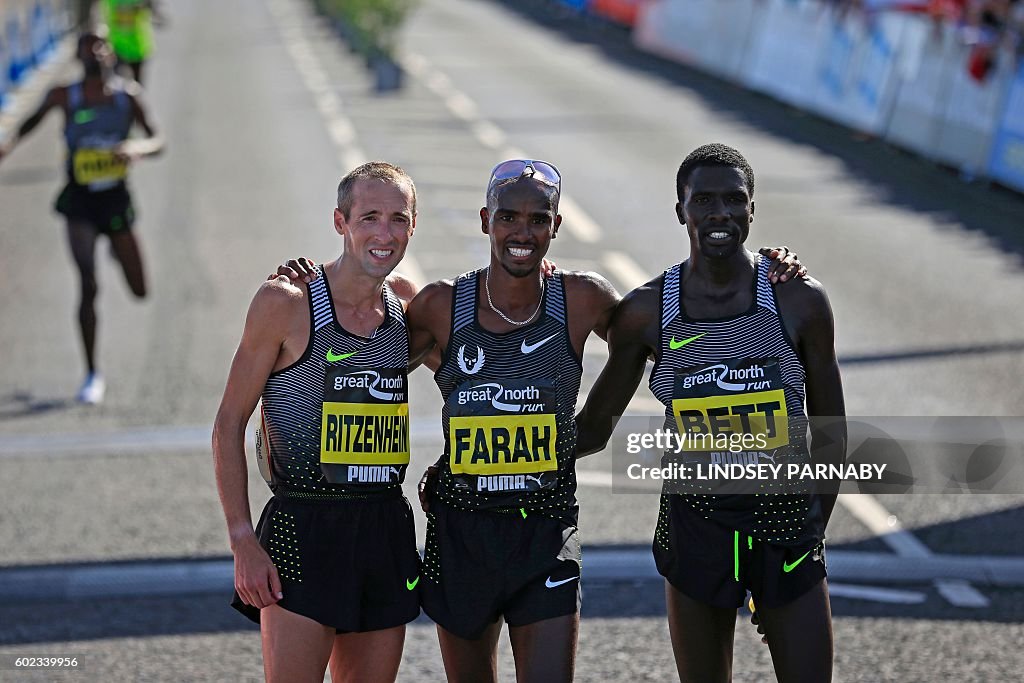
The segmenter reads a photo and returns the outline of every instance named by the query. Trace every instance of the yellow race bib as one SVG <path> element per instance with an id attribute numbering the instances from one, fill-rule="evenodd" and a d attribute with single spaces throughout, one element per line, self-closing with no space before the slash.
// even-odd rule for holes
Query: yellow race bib
<path id="1" fill-rule="evenodd" d="M 127 175 L 127 163 L 117 158 L 112 150 L 95 148 L 82 148 L 75 150 L 72 160 L 73 175 L 76 183 L 83 186 L 110 185 L 124 180 Z"/>

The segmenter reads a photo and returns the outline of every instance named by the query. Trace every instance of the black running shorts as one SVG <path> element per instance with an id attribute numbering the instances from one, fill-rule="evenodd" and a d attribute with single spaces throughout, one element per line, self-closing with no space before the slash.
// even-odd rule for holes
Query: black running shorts
<path id="1" fill-rule="evenodd" d="M 476 639 L 501 616 L 512 627 L 576 613 L 580 607 L 580 586 L 581 550 L 577 526 L 564 521 L 529 512 L 464 511 L 447 506 L 434 498 L 428 516 L 426 544 L 421 591 L 424 611 L 439 625 L 454 635 L 466 639 Z"/>
<path id="2" fill-rule="evenodd" d="M 336 629 L 338 633 L 373 631 L 406 624 L 419 616 L 420 559 L 416 546 L 412 512 L 406 499 L 397 495 L 339 501 L 307 501 L 275 496 L 266 505 L 257 528 L 259 541 L 278 569 L 284 597 L 277 604 L 289 611 Z M 231 604 L 250 619 L 259 623 L 259 609 L 243 604 L 236 591 Z"/>
<path id="3" fill-rule="evenodd" d="M 112 234 L 130 230 L 134 223 L 135 214 L 130 195 L 126 185 L 121 183 L 111 189 L 93 192 L 86 187 L 72 182 L 65 186 L 55 202 L 55 210 L 69 220 L 90 223 L 102 234 Z"/>
<path id="4" fill-rule="evenodd" d="M 758 607 L 780 607 L 800 597 L 826 577 L 824 543 L 812 544 L 805 548 L 790 548 L 761 542 L 740 531 L 732 530 L 703 517 L 677 496 L 665 495 L 663 501 L 653 547 L 658 572 L 677 589 L 696 601 L 718 608 L 737 608 L 743 605 L 746 591 L 750 591 Z"/>

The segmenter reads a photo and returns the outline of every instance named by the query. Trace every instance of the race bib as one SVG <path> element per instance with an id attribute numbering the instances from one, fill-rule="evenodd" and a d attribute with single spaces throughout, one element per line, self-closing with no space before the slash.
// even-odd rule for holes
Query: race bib
<path id="1" fill-rule="evenodd" d="M 123 160 L 119 160 L 111 149 L 91 148 L 82 148 L 75 150 L 72 159 L 72 164 L 74 179 L 76 183 L 94 190 L 112 186 L 126 178 L 127 174 L 127 164 Z"/>
<path id="2" fill-rule="evenodd" d="M 451 393 L 447 401 L 449 416 L 449 465 L 458 487 L 480 493 L 536 490 L 556 485 L 559 454 L 557 449 L 556 390 L 551 380 L 516 380 L 467 382 Z"/>
<path id="3" fill-rule="evenodd" d="M 320 457 L 321 469 L 330 483 L 355 484 L 397 484 L 402 482 L 410 458 L 409 437 L 409 415 L 407 397 L 407 377 L 405 369 L 383 368 L 328 368 L 325 377 L 325 388 L 322 415 Z"/>
<path id="4" fill-rule="evenodd" d="M 683 437 L 679 443 L 681 451 L 698 452 L 721 451 L 772 451 L 790 444 L 789 419 L 780 369 L 776 359 L 731 359 L 676 371 L 672 408 L 678 433 Z"/>

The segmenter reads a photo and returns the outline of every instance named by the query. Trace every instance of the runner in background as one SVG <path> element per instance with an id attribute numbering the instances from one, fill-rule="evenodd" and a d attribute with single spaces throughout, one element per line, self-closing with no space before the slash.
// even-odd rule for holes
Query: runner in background
<path id="1" fill-rule="evenodd" d="M 39 107 L 0 149 L 0 163 L 20 140 L 34 130 L 51 109 L 60 108 L 65 114 L 65 138 L 68 149 L 67 165 L 68 181 L 56 202 L 55 209 L 66 218 L 69 245 L 80 279 L 80 300 L 78 316 L 88 374 L 78 394 L 78 401 L 93 404 L 102 402 L 105 391 L 105 382 L 97 367 L 96 354 L 97 315 L 95 305 L 98 289 L 94 248 L 100 236 L 107 236 L 132 293 L 139 298 L 146 297 L 147 290 L 139 244 L 132 230 L 136 215 L 126 181 L 130 165 L 137 159 L 158 154 L 164 147 L 139 98 L 139 85 L 113 75 L 114 57 L 107 42 L 98 35 L 89 33 L 79 37 L 77 54 L 86 72 L 82 81 L 52 89 Z M 145 139 L 129 139 L 130 130 L 137 125 L 147 135 Z"/>

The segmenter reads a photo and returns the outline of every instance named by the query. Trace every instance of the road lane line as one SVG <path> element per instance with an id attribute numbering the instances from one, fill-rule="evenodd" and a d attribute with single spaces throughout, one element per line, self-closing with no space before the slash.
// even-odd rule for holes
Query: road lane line
<path id="1" fill-rule="evenodd" d="M 0 570 L 0 598 L 5 604 L 47 601 L 56 602 L 78 599 L 111 599 L 150 596 L 155 597 L 229 593 L 233 585 L 233 561 L 227 557 L 182 561 L 118 562 L 5 568 Z M 920 571 L 929 567 L 911 558 L 900 558 L 890 554 L 847 551 L 830 551 L 830 590 L 835 597 L 899 604 L 920 604 L 926 600 L 926 595 L 917 591 L 843 582 L 864 580 L 861 567 L 874 563 L 877 569 L 869 579 L 887 581 L 887 576 L 904 574 L 915 570 L 925 580 L 945 576 L 951 582 L 957 581 L 943 561 L 949 556 L 936 556 L 938 568 L 946 572 Z M 636 581 L 661 581 L 650 549 L 608 549 L 586 546 L 583 582 Z M 1024 557 L 1000 558 L 1013 560 L 1013 569 L 1003 577 L 1003 585 L 1024 587 Z"/>
<path id="2" fill-rule="evenodd" d="M 211 447 L 212 425 L 183 425 L 126 429 L 114 432 L 33 433 L 4 435 L 0 443 L 0 458 L 93 456 L 200 451 L 208 451 Z M 442 440 L 440 426 L 435 420 L 417 417 L 410 421 L 410 438 L 417 440 Z M 252 446 L 252 429 L 248 433 L 248 444 Z"/>
<path id="3" fill-rule="evenodd" d="M 651 279 L 650 275 L 645 272 L 629 255 L 624 252 L 609 249 L 604 255 L 602 261 L 605 268 L 618 282 L 625 292 L 631 291 Z"/>
<path id="4" fill-rule="evenodd" d="M 905 558 L 923 562 L 930 562 L 936 556 L 927 546 L 911 533 L 904 529 L 898 519 L 887 510 L 870 494 L 840 494 L 837 501 L 899 556 Z M 940 579 L 935 582 L 936 587 L 945 600 L 954 606 L 968 608 L 981 608 L 989 606 L 989 600 L 965 581 L 949 581 Z"/>
<path id="5" fill-rule="evenodd" d="M 344 114 L 341 101 L 333 91 L 326 72 L 300 27 L 299 16 L 292 4 L 281 0 L 267 0 L 267 6 L 276 22 L 286 50 L 299 74 L 304 85 L 311 94 L 331 139 L 338 151 L 340 164 L 345 173 L 369 159 L 358 143 L 354 125 Z"/>
<path id="6" fill-rule="evenodd" d="M 400 62 L 412 76 L 421 82 L 433 93 L 440 98 L 452 115 L 468 124 L 472 133 L 481 145 L 489 149 L 500 150 L 503 158 L 530 158 L 527 154 L 515 147 L 506 147 L 507 134 L 496 124 L 480 114 L 480 109 L 473 99 L 455 87 L 451 78 L 436 68 L 423 55 L 407 53 L 400 57 Z M 573 198 L 564 193 L 560 196 L 559 211 L 563 218 L 563 227 L 579 241 L 592 244 L 600 240 L 602 231 L 597 222 L 585 212 Z"/>

